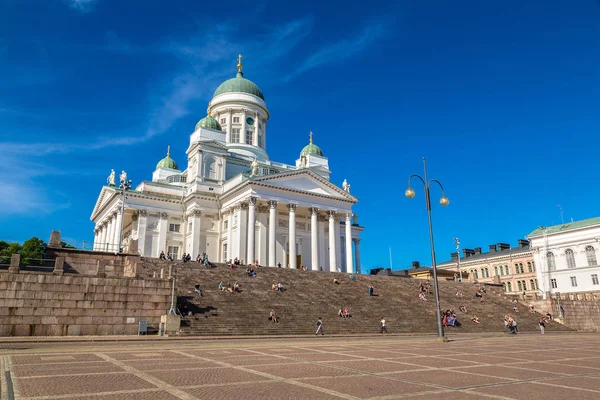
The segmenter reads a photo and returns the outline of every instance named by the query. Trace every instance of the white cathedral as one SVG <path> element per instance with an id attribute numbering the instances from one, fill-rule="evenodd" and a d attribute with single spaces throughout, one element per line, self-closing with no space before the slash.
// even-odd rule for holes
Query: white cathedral
<path id="1" fill-rule="evenodd" d="M 207 116 L 200 120 L 191 134 L 187 151 L 187 168 L 181 170 L 168 149 L 166 157 L 159 161 L 150 181 L 143 181 L 130 191 L 125 173 L 121 173 L 121 185 L 115 184 L 114 169 L 101 191 L 91 216 L 95 226 L 94 250 L 134 252 L 146 257 L 158 257 L 163 252 L 174 259 L 180 259 L 185 252 L 194 258 L 205 252 L 211 261 L 224 262 L 237 258 L 247 264 L 256 262 L 264 266 L 304 267 L 314 270 L 360 272 L 360 233 L 364 228 L 359 225 L 351 207 L 359 200 L 350 194 L 350 185 L 344 180 L 341 188 L 331 183 L 328 160 L 312 139 L 302 150 L 294 165 L 271 161 L 266 151 L 266 129 L 270 115 L 263 94 L 257 85 L 244 77 L 239 55 L 236 76 L 223 82 L 216 90 L 208 106 Z"/>

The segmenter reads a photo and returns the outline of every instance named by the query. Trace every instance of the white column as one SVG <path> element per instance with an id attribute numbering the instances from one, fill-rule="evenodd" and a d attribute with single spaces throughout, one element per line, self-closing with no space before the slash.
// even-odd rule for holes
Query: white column
<path id="1" fill-rule="evenodd" d="M 318 238 L 319 244 L 318 242 L 319 262 L 319 268 L 324 266 L 324 270 L 328 268 L 327 263 L 328 258 L 325 252 L 325 245 L 326 241 L 325 232 L 324 216 L 321 214 L 318 218 Z"/>
<path id="2" fill-rule="evenodd" d="M 258 137 L 259 129 L 258 131 L 259 119 L 259 114 L 257 113 L 256 112 L 254 120 L 254 124 L 253 129 L 254 127 L 253 134 L 253 144 L 256 146 L 258 146 Z"/>
<path id="3" fill-rule="evenodd" d="M 248 230 L 247 259 L 247 263 L 250 264 L 254 262 L 255 258 L 255 236 L 256 214 L 256 198 L 252 197 L 249 199 L 248 222 Z"/>
<path id="4" fill-rule="evenodd" d="M 359 274 L 361 273 L 360 251 L 360 239 L 354 239 L 355 251 L 355 257 L 356 273 Z"/>
<path id="5" fill-rule="evenodd" d="M 115 241 L 117 229 L 116 217 L 116 213 L 115 212 L 112 216 L 111 221 L 110 239 L 108 242 L 107 251 L 112 252 L 116 251 L 115 250 Z"/>
<path id="6" fill-rule="evenodd" d="M 228 213 L 228 217 L 227 240 L 227 256 L 228 260 L 223 260 L 227 263 L 230 259 L 232 262 L 234 257 L 232 257 L 233 251 L 233 236 L 232 232 L 233 226 L 233 218 L 234 218 L 232 209 L 230 209 Z"/>
<path id="7" fill-rule="evenodd" d="M 226 143 L 230 143 L 231 142 L 232 122 L 232 111 L 231 109 L 227 109 L 227 120 L 226 139 Z M 229 251 L 229 246 L 228 248 L 228 253 Z"/>
<path id="8" fill-rule="evenodd" d="M 98 226 L 96 226 L 96 227 L 94 230 L 94 240 L 92 249 L 95 251 L 98 245 L 99 240 L 100 230 Z"/>
<path id="9" fill-rule="evenodd" d="M 276 201 L 269 201 L 269 235 L 268 242 L 269 240 L 268 249 L 269 254 L 268 259 L 268 265 L 274 267 L 277 265 L 276 258 L 276 225 L 277 217 L 276 213 L 277 203 Z"/>
<path id="10" fill-rule="evenodd" d="M 96 249 L 96 250 L 100 251 L 104 251 L 105 247 L 106 237 L 107 225 L 104 221 L 101 226 L 100 237 L 98 245 Z"/>
<path id="11" fill-rule="evenodd" d="M 246 203 L 242 203 L 237 206 L 236 210 L 238 222 L 236 234 L 237 238 L 237 244 L 236 251 L 233 256 L 238 258 L 248 264 L 248 260 L 244 260 L 247 250 L 247 212 L 248 206 Z"/>
<path id="12" fill-rule="evenodd" d="M 297 255 L 296 248 L 296 217 L 295 213 L 296 205 L 294 204 L 288 204 L 289 214 L 289 263 L 290 269 L 297 269 L 296 259 Z"/>
<path id="13" fill-rule="evenodd" d="M 256 257 L 261 265 L 268 266 L 267 259 L 267 232 L 268 228 L 267 221 L 267 208 L 264 206 L 258 206 L 259 235 L 257 239 L 257 252 Z"/>
<path id="14" fill-rule="evenodd" d="M 318 209 L 314 207 L 310 209 L 311 215 L 311 270 L 315 271 L 319 271 L 319 265 L 318 242 Z"/>
<path id="15" fill-rule="evenodd" d="M 122 240 L 122 230 L 123 226 L 122 224 L 123 216 L 120 209 L 118 209 L 116 213 L 115 231 L 113 251 L 116 252 L 120 252 L 119 245 L 120 240 Z"/>
<path id="16" fill-rule="evenodd" d="M 335 227 L 336 223 L 336 213 L 333 211 L 329 211 L 329 269 L 331 272 L 335 272 L 337 268 L 336 251 L 336 231 Z"/>
<path id="17" fill-rule="evenodd" d="M 335 231 L 335 243 L 336 259 L 337 263 L 336 268 L 340 268 L 341 271 L 344 272 L 345 266 L 343 263 L 341 248 L 342 244 L 342 240 L 339 217 L 336 215 L 334 227 Z"/>
<path id="18" fill-rule="evenodd" d="M 146 250 L 145 246 L 146 242 L 147 226 L 147 210 L 139 210 L 138 217 L 138 250 L 140 255 L 145 256 L 149 256 L 152 254 L 146 254 Z"/>
<path id="19" fill-rule="evenodd" d="M 168 213 L 159 213 L 159 226 L 158 245 L 156 249 L 153 249 L 153 253 L 154 257 L 158 257 L 163 250 L 166 256 L 168 249 L 166 245 L 166 239 L 168 227 Z"/>
<path id="20" fill-rule="evenodd" d="M 192 215 L 190 216 L 192 224 L 191 241 L 191 255 L 194 260 L 201 252 L 200 246 L 201 224 L 201 210 L 193 210 Z"/>
<path id="21" fill-rule="evenodd" d="M 352 243 L 351 222 L 351 218 L 352 214 L 347 212 L 345 220 L 345 230 L 346 264 L 346 273 L 354 273 L 353 260 Z"/>
<path id="22" fill-rule="evenodd" d="M 242 126 L 240 138 L 240 142 L 245 144 L 246 142 L 246 134 L 247 124 L 246 120 L 247 116 L 247 110 L 245 109 L 243 110 L 242 121 Z"/>

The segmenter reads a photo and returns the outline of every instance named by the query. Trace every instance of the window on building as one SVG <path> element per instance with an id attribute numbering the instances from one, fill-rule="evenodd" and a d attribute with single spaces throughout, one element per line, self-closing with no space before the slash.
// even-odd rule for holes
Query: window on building
<path id="1" fill-rule="evenodd" d="M 551 279 L 550 282 L 551 284 L 551 288 L 556 289 L 557 287 L 557 283 L 556 279 Z"/>
<path id="2" fill-rule="evenodd" d="M 498 266 L 495 266 L 494 268 L 495 276 L 498 276 Z"/>
<path id="3" fill-rule="evenodd" d="M 522 280 L 522 290 L 525 291 L 527 290 L 527 285 L 525 280 Z"/>
<path id="4" fill-rule="evenodd" d="M 508 292 L 512 292 L 512 286 L 511 282 L 507 282 L 506 285 L 507 283 L 507 290 Z"/>
<path id="5" fill-rule="evenodd" d="M 577 280 L 575 276 L 571 276 L 573 277 L 570 277 L 572 287 L 577 287 Z"/>
<path id="6" fill-rule="evenodd" d="M 552 252 L 548 252 L 546 255 L 547 259 L 548 270 L 550 271 L 554 271 L 556 269 L 555 258 L 553 253 Z"/>
<path id="7" fill-rule="evenodd" d="M 228 260 L 228 248 L 227 243 L 223 243 L 223 259 L 226 263 Z"/>
<path id="8" fill-rule="evenodd" d="M 252 139 L 253 131 L 251 130 L 247 130 L 246 132 L 245 139 L 245 143 L 251 145 L 252 143 Z"/>
<path id="9" fill-rule="evenodd" d="M 506 292 L 507 290 L 506 283 L 503 283 L 503 291 Z"/>
<path id="10" fill-rule="evenodd" d="M 223 229 L 226 230 L 228 229 L 228 220 L 224 220 L 223 225 Z"/>
<path id="11" fill-rule="evenodd" d="M 177 260 L 179 257 L 178 253 L 179 247 L 177 246 L 168 246 L 168 248 L 167 255 L 171 257 L 173 260 Z"/>
<path id="12" fill-rule="evenodd" d="M 220 124 L 222 125 L 226 124 L 226 120 L 225 118 L 221 118 L 220 120 Z"/>
<path id="13" fill-rule="evenodd" d="M 528 273 L 529 272 L 533 272 L 532 262 L 531 264 L 531 262 L 527 262 Z"/>
<path id="14" fill-rule="evenodd" d="M 258 146 L 261 147 L 262 147 L 262 135 L 259 134 L 257 138 L 258 140 Z"/>
<path id="15" fill-rule="evenodd" d="M 180 228 L 181 228 L 180 224 L 169 224 L 169 231 L 172 232 L 180 232 Z"/>
<path id="16" fill-rule="evenodd" d="M 240 141 L 240 128 L 233 128 L 232 131 L 231 138 L 231 142 L 234 143 L 239 143 Z"/>
<path id="17" fill-rule="evenodd" d="M 239 117 L 233 117 L 233 123 L 239 123 L 240 121 Z"/>
<path id="18" fill-rule="evenodd" d="M 576 266 L 575 258 L 574 253 L 572 249 L 567 249 L 565 252 L 566 260 L 568 269 L 569 268 L 575 268 Z"/>
<path id="19" fill-rule="evenodd" d="M 509 266 L 507 265 L 505 265 L 505 275 L 509 276 L 507 275 L 511 274 L 509 272 Z"/>
<path id="20" fill-rule="evenodd" d="M 595 266 L 597 265 L 597 261 L 594 247 L 592 246 L 587 246 L 585 249 L 588 265 L 589 266 Z"/>
<path id="21" fill-rule="evenodd" d="M 530 286 L 531 290 L 536 290 L 537 286 L 534 279 L 531 279 L 530 282 Z"/>
<path id="22" fill-rule="evenodd" d="M 598 275 L 597 274 L 593 274 L 591 275 L 592 279 L 592 284 L 594 285 L 598 285 L 599 283 Z"/>
<path id="23" fill-rule="evenodd" d="M 516 262 L 515 265 L 515 274 L 519 274 L 519 266 Z"/>
<path id="24" fill-rule="evenodd" d="M 476 279 L 478 279 L 478 271 L 477 270 L 473 270 L 475 278 Z"/>
<path id="25" fill-rule="evenodd" d="M 521 273 L 522 275 L 525 271 L 524 268 L 523 263 L 519 263 L 520 274 Z"/>
<path id="26" fill-rule="evenodd" d="M 517 281 L 518 287 L 518 291 L 522 291 L 523 290 L 522 286 L 522 282 L 521 281 Z"/>

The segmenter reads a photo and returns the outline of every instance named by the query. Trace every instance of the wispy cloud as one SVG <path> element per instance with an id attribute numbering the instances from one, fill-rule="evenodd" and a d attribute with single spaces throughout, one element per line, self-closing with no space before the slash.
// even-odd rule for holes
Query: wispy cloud
<path id="1" fill-rule="evenodd" d="M 378 39 L 384 34 L 384 26 L 381 22 L 368 26 L 361 31 L 359 35 L 348 40 L 344 40 L 326 45 L 310 55 L 292 72 L 283 79 L 288 81 L 303 73 L 321 66 L 329 64 L 337 64 L 350 58 L 361 52 Z"/>
<path id="2" fill-rule="evenodd" d="M 68 5 L 72 8 L 78 11 L 85 13 L 92 11 L 94 7 L 98 0 L 67 0 Z"/>

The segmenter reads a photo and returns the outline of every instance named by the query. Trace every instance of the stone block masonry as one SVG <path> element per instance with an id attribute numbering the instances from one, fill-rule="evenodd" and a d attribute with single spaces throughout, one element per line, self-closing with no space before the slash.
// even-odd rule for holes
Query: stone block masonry
<path id="1" fill-rule="evenodd" d="M 41 336 L 118 335 L 137 334 L 139 321 L 147 321 L 149 326 L 158 328 L 161 316 L 169 310 L 171 290 L 168 279 L 111 278 L 70 274 L 58 275 L 50 273 L 23 271 L 16 273 L 1 271 L 0 276 L 0 336 Z"/>

